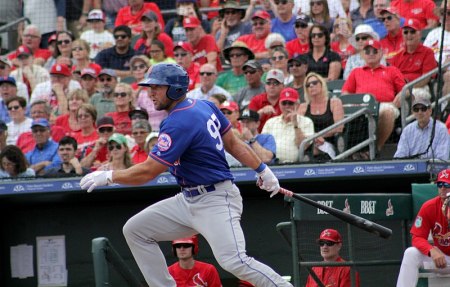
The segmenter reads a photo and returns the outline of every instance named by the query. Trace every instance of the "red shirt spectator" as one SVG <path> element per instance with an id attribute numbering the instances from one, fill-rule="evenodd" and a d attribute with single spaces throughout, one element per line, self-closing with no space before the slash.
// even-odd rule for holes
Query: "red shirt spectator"
<path id="1" fill-rule="evenodd" d="M 187 89 L 192 90 L 196 88 L 196 86 L 200 84 L 200 64 L 192 60 L 194 51 L 191 44 L 187 42 L 177 42 L 174 46 L 174 57 L 177 63 L 181 66 L 187 71 L 189 78 L 189 85 Z"/>
<path id="2" fill-rule="evenodd" d="M 142 26 L 141 19 L 143 15 L 146 11 L 151 10 L 156 13 L 158 17 L 158 21 L 163 31 L 165 23 L 160 10 L 158 6 L 154 3 L 150 3 L 146 2 L 145 4 L 143 0 L 136 0 L 132 7 L 129 5 L 124 7 L 119 10 L 116 18 L 115 25 L 116 27 L 120 25 L 125 25 L 129 26 L 132 30 L 133 34 L 138 34 L 142 32 Z"/>
<path id="3" fill-rule="evenodd" d="M 286 50 L 288 51 L 290 58 L 294 58 L 298 55 L 307 53 L 309 50 L 309 45 L 307 42 L 303 44 L 297 39 L 294 39 L 286 43 Z"/>
<path id="4" fill-rule="evenodd" d="M 43 49 L 39 48 L 41 40 L 41 33 L 38 27 L 32 24 L 26 26 L 22 34 L 22 41 L 23 47 L 27 47 L 31 51 L 33 56 L 35 60 L 39 58 L 45 63 L 46 60 L 52 56 L 52 52 L 47 49 Z M 8 59 L 13 60 L 18 56 L 17 53 L 11 53 L 8 57 Z"/>
<path id="5" fill-rule="evenodd" d="M 245 43 L 249 49 L 251 49 L 257 59 L 265 58 L 269 57 L 268 51 L 265 46 L 265 41 L 271 30 L 271 18 L 269 13 L 263 10 L 259 10 L 253 15 L 252 20 L 252 33 L 247 35 L 240 36 L 236 41 L 240 41 Z"/>
<path id="6" fill-rule="evenodd" d="M 332 51 L 336 52 L 341 58 L 341 61 L 342 69 L 345 69 L 346 63 L 349 57 L 354 54 L 356 53 L 356 49 L 350 44 L 343 50 L 340 49 L 340 43 L 337 41 L 333 42 L 332 42 L 330 46 Z"/>
<path id="7" fill-rule="evenodd" d="M 412 0 L 408 1 L 402 0 L 393 0 L 390 5 L 398 10 L 400 16 L 406 18 L 414 18 L 420 21 L 422 27 L 427 28 L 432 28 L 436 26 L 439 20 L 439 18 L 434 14 L 434 10 L 436 6 L 434 2 L 430 0 Z"/>
<path id="8" fill-rule="evenodd" d="M 115 132 L 120 133 L 124 135 L 130 135 L 131 133 L 131 120 L 128 115 L 129 111 L 124 111 L 122 112 L 110 112 L 105 114 L 105 116 L 107 116 L 112 117 L 115 124 Z"/>
<path id="9" fill-rule="evenodd" d="M 403 37 L 401 31 L 401 29 L 399 29 L 397 34 L 393 35 L 389 33 L 380 41 L 383 49 L 383 51 L 386 57 L 386 59 L 389 59 L 393 57 L 401 51 L 404 47 Z"/>
<path id="10" fill-rule="evenodd" d="M 301 54 L 306 54 L 309 50 L 309 24 L 311 20 L 309 16 L 305 14 L 301 14 L 296 17 L 296 20 L 294 26 L 295 32 L 298 38 L 288 41 L 286 44 L 286 50 L 288 51 L 290 58 L 294 58 Z"/>
<path id="11" fill-rule="evenodd" d="M 137 164 L 143 162 L 148 158 L 148 154 L 145 150 L 141 149 L 138 145 L 136 145 L 131 149 L 130 153 L 132 158 L 133 164 Z"/>

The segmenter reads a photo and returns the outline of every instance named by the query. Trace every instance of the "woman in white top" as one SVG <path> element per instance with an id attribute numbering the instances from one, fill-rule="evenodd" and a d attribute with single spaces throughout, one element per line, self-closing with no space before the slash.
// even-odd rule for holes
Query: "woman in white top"
<path id="1" fill-rule="evenodd" d="M 7 123 L 8 130 L 7 145 L 15 145 L 20 134 L 31 131 L 32 119 L 25 116 L 26 110 L 26 100 L 21 97 L 15 96 L 8 99 L 6 103 L 8 110 L 9 115 L 11 119 L 11 122 Z"/>

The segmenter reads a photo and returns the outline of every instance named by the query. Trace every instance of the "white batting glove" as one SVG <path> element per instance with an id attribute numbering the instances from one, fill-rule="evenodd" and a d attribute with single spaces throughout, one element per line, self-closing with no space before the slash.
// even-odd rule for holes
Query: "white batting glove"
<path id="1" fill-rule="evenodd" d="M 258 179 L 257 184 L 260 188 L 269 192 L 272 192 L 270 196 L 271 198 L 277 194 L 279 192 L 280 188 L 279 181 L 268 166 L 266 166 L 263 171 L 257 174 Z"/>
<path id="2" fill-rule="evenodd" d="M 97 171 L 90 173 L 83 177 L 80 181 L 80 187 L 85 190 L 89 193 L 94 189 L 99 186 L 105 186 L 110 185 L 113 183 L 112 178 L 112 171 L 110 170 L 108 171 Z"/>

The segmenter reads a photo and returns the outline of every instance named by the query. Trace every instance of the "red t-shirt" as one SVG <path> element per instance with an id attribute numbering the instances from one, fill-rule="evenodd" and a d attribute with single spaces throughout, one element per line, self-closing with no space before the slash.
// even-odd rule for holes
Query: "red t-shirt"
<path id="1" fill-rule="evenodd" d="M 266 93 L 262 93 L 262 94 L 257 95 L 252 98 L 248 106 L 249 109 L 257 112 L 259 110 L 264 107 L 268 105 L 271 105 L 267 98 L 267 94 Z M 258 131 L 261 132 L 267 120 L 270 118 L 280 115 L 281 113 L 278 100 L 277 101 L 274 106 L 272 105 L 275 110 L 275 113 L 270 115 L 266 114 L 260 115 L 260 126 L 258 127 Z"/>
<path id="2" fill-rule="evenodd" d="M 221 71 L 223 69 L 222 68 L 219 55 L 220 51 L 216 44 L 215 40 L 213 36 L 207 34 L 207 35 L 203 36 L 197 44 L 197 45 L 193 46 L 194 53 L 193 54 L 193 60 L 201 65 L 202 65 L 208 62 L 207 58 L 207 54 L 211 52 L 217 52 L 218 54 L 217 58 L 216 59 L 216 67 L 217 71 Z"/>
<path id="3" fill-rule="evenodd" d="M 75 138 L 78 144 L 78 151 L 82 151 L 85 147 L 90 145 L 95 144 L 96 141 L 99 137 L 97 131 L 94 129 L 92 133 L 88 135 L 83 135 L 81 130 L 77 132 L 71 134 L 71 136 Z"/>
<path id="4" fill-rule="evenodd" d="M 374 69 L 366 66 L 356 68 L 352 71 L 342 87 L 342 92 L 355 93 L 368 93 L 373 95 L 378 102 L 392 102 L 398 92 L 400 92 L 405 84 L 404 78 L 400 71 L 396 67 L 380 65 Z"/>
<path id="5" fill-rule="evenodd" d="M 97 167 L 104 163 L 109 159 L 107 146 L 105 145 L 99 149 L 91 167 L 90 167 L 92 171 L 96 171 Z M 93 145 L 86 146 L 83 150 L 79 152 L 78 156 L 80 160 L 87 156 L 92 152 L 95 145 L 96 144 L 91 144 Z"/>
<path id="6" fill-rule="evenodd" d="M 380 41 L 383 51 L 384 54 L 387 60 L 393 57 L 401 51 L 404 47 L 404 43 L 401 28 L 398 33 L 394 36 L 388 33 L 385 38 L 384 38 Z"/>
<path id="7" fill-rule="evenodd" d="M 186 71 L 187 71 L 189 78 L 189 85 L 188 89 L 189 91 L 195 89 L 195 86 L 200 83 L 200 64 L 199 64 L 196 62 L 192 62 L 192 63 Z"/>
<path id="8" fill-rule="evenodd" d="M 46 60 L 52 56 L 51 50 L 45 49 L 38 48 L 38 50 L 37 48 L 33 54 L 33 56 L 36 60 L 36 58 L 41 58 L 45 60 Z M 8 55 L 8 59 L 12 60 L 16 58 L 17 57 L 16 53 L 10 53 L 12 54 Z"/>
<path id="9" fill-rule="evenodd" d="M 64 130 L 65 134 L 69 135 L 80 131 L 81 130 L 73 130 L 70 128 L 69 119 L 69 114 L 65 114 L 57 117 L 55 121 L 55 126 L 57 126 Z"/>
<path id="10" fill-rule="evenodd" d="M 107 116 L 112 117 L 115 124 L 115 131 L 124 135 L 131 135 L 132 128 L 131 124 L 131 120 L 128 114 L 129 112 L 130 111 L 127 111 L 123 112 L 110 112 L 105 114 L 105 116 Z"/>
<path id="11" fill-rule="evenodd" d="M 437 67 L 437 64 L 434 57 L 434 52 L 429 48 L 420 43 L 416 50 L 412 54 L 408 53 L 405 49 L 401 51 L 395 56 L 388 61 L 393 66 L 397 67 L 402 73 L 405 79 L 409 82 L 414 80 L 424 74 Z"/>
<path id="12" fill-rule="evenodd" d="M 135 145 L 131 150 L 130 152 L 132 159 L 133 164 L 137 164 L 143 162 L 148 158 L 148 154 L 142 149 L 137 145 Z"/>
<path id="13" fill-rule="evenodd" d="M 189 287 L 193 286 L 210 287 L 221 287 L 222 285 L 220 280 L 219 275 L 216 269 L 213 265 L 199 261 L 195 261 L 194 265 L 192 269 L 182 269 L 177 262 L 167 268 L 169 272 L 176 282 L 176 287 Z"/>
<path id="14" fill-rule="evenodd" d="M 449 115 L 446 121 L 446 126 L 448 129 L 450 135 L 450 117 Z"/>
<path id="15" fill-rule="evenodd" d="M 164 30 L 164 26 L 165 24 L 159 8 L 155 3 L 149 3 L 143 3 L 142 9 L 135 14 L 131 13 L 131 6 L 126 6 L 120 9 L 118 12 L 115 23 L 115 27 L 121 25 L 125 25 L 129 26 L 132 30 L 132 34 L 138 34 L 142 32 L 142 26 L 141 19 L 144 13 L 149 10 L 155 12 L 158 18 L 158 21 L 161 27 L 161 30 Z"/>
<path id="16" fill-rule="evenodd" d="M 404 1 L 406 0 L 393 0 L 391 3 L 391 7 L 395 7 L 399 13 L 401 17 L 408 18 L 406 19 L 413 18 L 419 20 L 423 29 L 427 24 L 427 19 L 433 19 L 439 22 L 439 18 L 434 14 L 434 10 L 436 6 L 434 2 L 430 0 L 416 0 L 409 2 Z"/>
<path id="17" fill-rule="evenodd" d="M 334 41 L 336 42 L 332 42 L 330 46 L 332 51 L 338 53 L 341 58 L 341 63 L 343 71 L 344 70 L 348 59 L 350 56 L 356 53 L 356 49 L 350 44 L 344 49 L 346 50 L 341 50 L 338 41 Z"/>
<path id="18" fill-rule="evenodd" d="M 165 55 L 168 57 L 173 57 L 173 47 L 174 47 L 172 38 L 170 38 L 170 36 L 163 32 L 162 32 L 158 35 L 157 39 L 163 43 L 165 48 Z M 150 47 L 151 46 L 147 46 L 146 41 L 147 43 L 147 39 L 140 37 L 136 42 L 134 46 L 134 50 L 137 51 L 141 51 L 139 50 L 143 49 L 143 54 L 148 55 L 149 55 Z"/>
<path id="19" fill-rule="evenodd" d="M 286 50 L 288 51 L 290 58 L 293 58 L 301 54 L 304 54 L 308 52 L 309 50 L 309 45 L 308 43 L 302 44 L 298 39 L 294 39 L 286 43 Z"/>
<path id="20" fill-rule="evenodd" d="M 95 70 L 97 74 L 98 75 L 102 69 L 103 68 L 99 65 L 95 63 L 91 62 L 92 63 L 89 63 L 88 67 Z M 77 66 L 75 65 L 73 66 L 72 67 L 72 72 L 77 70 Z"/>
<path id="21" fill-rule="evenodd" d="M 328 287 L 351 287 L 351 280 L 350 267 L 344 266 L 338 266 L 336 267 L 313 267 L 312 269 L 324 285 Z M 314 279 L 309 275 L 307 279 L 306 286 L 304 287 L 316 287 L 318 286 Z M 356 286 L 360 286 L 360 280 L 359 275 L 357 272 L 355 275 L 356 282 Z M 335 262 L 341 262 L 346 261 L 339 257 Z"/>
<path id="22" fill-rule="evenodd" d="M 36 144 L 35 140 L 32 135 L 32 132 L 23 132 L 18 138 L 16 144 L 22 151 L 24 154 L 34 149 Z M 54 125 L 50 127 L 51 138 L 53 141 L 58 142 L 66 135 L 65 130 L 58 126 Z"/>
<path id="23" fill-rule="evenodd" d="M 250 50 L 254 53 L 266 52 L 267 50 L 265 46 L 265 41 L 267 36 L 263 38 L 259 39 L 258 40 L 254 34 L 246 34 L 248 35 L 243 35 L 239 37 L 236 41 L 240 41 L 245 43 Z"/>

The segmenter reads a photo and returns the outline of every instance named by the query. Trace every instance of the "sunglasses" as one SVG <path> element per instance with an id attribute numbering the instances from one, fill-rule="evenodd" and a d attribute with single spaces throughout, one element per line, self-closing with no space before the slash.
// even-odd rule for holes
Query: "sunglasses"
<path id="1" fill-rule="evenodd" d="M 286 0 L 282 0 L 280 1 L 275 1 L 273 2 L 277 5 L 283 4 L 281 5 L 285 5 L 290 1 Z"/>
<path id="2" fill-rule="evenodd" d="M 73 46 L 72 51 L 82 51 L 85 49 L 82 47 L 74 47 Z"/>
<path id="3" fill-rule="evenodd" d="M 66 45 L 71 43 L 71 40 L 65 39 L 67 40 L 61 40 L 57 41 L 57 44 L 60 45 L 65 44 Z"/>
<path id="4" fill-rule="evenodd" d="M 320 81 L 318 80 L 314 80 L 305 84 L 306 88 L 309 88 L 316 85 L 320 83 Z"/>
<path id="5" fill-rule="evenodd" d="M 369 48 L 364 50 L 366 56 L 367 55 L 376 55 L 378 54 L 378 50 L 373 48 Z"/>
<path id="6" fill-rule="evenodd" d="M 389 15 L 385 17 L 381 17 L 380 19 L 383 23 L 384 22 L 387 20 L 391 21 L 392 19 L 393 21 L 393 16 L 391 15 Z"/>
<path id="7" fill-rule="evenodd" d="M 112 133 L 113 131 L 113 127 L 102 127 L 98 129 L 99 133 Z"/>
<path id="8" fill-rule="evenodd" d="M 111 151 L 115 149 L 120 150 L 122 149 L 122 146 L 119 144 L 109 144 L 108 146 L 108 150 Z"/>
<path id="9" fill-rule="evenodd" d="M 128 96 L 128 94 L 124 92 L 118 93 L 117 92 L 113 94 L 115 98 L 116 97 L 117 98 L 118 97 L 122 97 L 123 98 L 127 96 Z"/>
<path id="10" fill-rule="evenodd" d="M 183 57 L 187 56 L 187 53 L 176 53 L 175 52 L 174 57 Z"/>
<path id="11" fill-rule="evenodd" d="M 300 63 L 289 63 L 288 66 L 288 68 L 299 67 L 301 67 L 302 64 Z"/>
<path id="12" fill-rule="evenodd" d="M 244 73 L 246 75 L 251 74 L 252 75 L 256 73 L 257 71 L 258 70 L 253 70 L 247 69 L 249 70 L 245 70 Z"/>
<path id="13" fill-rule="evenodd" d="M 323 5 L 323 2 L 321 1 L 311 1 L 310 4 L 310 6 L 314 6 L 315 5 L 319 6 Z"/>
<path id="14" fill-rule="evenodd" d="M 279 86 L 281 83 L 277 81 L 266 81 L 266 82 L 265 84 L 269 86 Z"/>
<path id="15" fill-rule="evenodd" d="M 289 101 L 282 101 L 280 104 L 283 106 L 287 106 L 285 105 L 289 106 L 292 106 L 296 103 Z"/>
<path id="16" fill-rule="evenodd" d="M 369 39 L 369 36 L 356 36 L 355 39 L 357 42 L 360 41 L 365 41 Z"/>
<path id="17" fill-rule="evenodd" d="M 329 246 L 334 246 L 336 243 L 335 242 L 327 241 L 319 241 L 319 246 L 322 247 L 326 245 L 326 246 L 331 247 Z"/>
<path id="18" fill-rule="evenodd" d="M 176 243 L 175 248 L 189 248 L 193 246 L 192 244 L 184 243 L 179 243 L 181 244 L 177 244 Z"/>
<path id="19" fill-rule="evenodd" d="M 144 135 L 148 133 L 149 132 L 143 131 L 136 131 L 131 133 L 133 134 L 131 135 L 135 136 L 140 135 Z"/>
<path id="20" fill-rule="evenodd" d="M 32 133 L 43 133 L 47 131 L 47 129 L 45 128 L 34 128 L 33 130 L 32 128 Z"/>
<path id="21" fill-rule="evenodd" d="M 244 55 L 245 54 L 240 53 L 237 53 L 233 54 L 229 54 L 230 59 L 231 58 L 240 57 Z"/>
<path id="22" fill-rule="evenodd" d="M 18 110 L 22 107 L 20 106 L 8 106 L 8 108 L 7 108 L 9 111 L 14 110 Z"/>
<path id="23" fill-rule="evenodd" d="M 103 77 L 99 78 L 100 83 L 101 82 L 106 82 L 104 81 L 111 82 L 112 80 L 112 78 L 110 77 Z"/>
<path id="24" fill-rule="evenodd" d="M 409 34 L 414 35 L 416 34 L 416 30 L 406 29 L 403 30 L 403 35 L 407 35 Z"/>
<path id="25" fill-rule="evenodd" d="M 441 182 L 437 182 L 437 187 L 440 188 L 450 188 L 450 184 L 449 183 Z"/>
<path id="26" fill-rule="evenodd" d="M 421 107 L 413 107 L 413 112 L 417 113 L 418 112 L 420 111 L 425 112 L 428 110 L 428 107 L 424 106 L 419 106 Z"/>
<path id="27" fill-rule="evenodd" d="M 132 66 L 132 70 L 135 71 L 137 70 L 144 69 L 147 67 L 145 64 L 142 64 L 138 65 Z"/>
<path id="28" fill-rule="evenodd" d="M 279 56 L 276 57 L 276 56 L 271 57 L 271 60 L 274 61 L 280 61 L 286 58 L 285 56 L 281 55 Z"/>
<path id="29" fill-rule="evenodd" d="M 238 13 L 238 11 L 234 9 L 229 9 L 231 10 L 226 10 L 224 11 L 224 15 L 234 15 Z"/>
<path id="30" fill-rule="evenodd" d="M 259 26 L 257 25 L 261 26 L 264 26 L 266 23 L 266 21 L 256 21 L 252 22 L 253 27 L 254 26 Z"/>
<path id="31" fill-rule="evenodd" d="M 304 23 L 300 23 L 298 22 L 296 23 L 295 24 L 295 28 L 300 28 L 304 29 L 308 27 L 308 24 Z"/>
<path id="32" fill-rule="evenodd" d="M 212 72 L 200 72 L 200 75 L 203 76 L 210 76 L 216 74 Z"/>
<path id="33" fill-rule="evenodd" d="M 231 115 L 232 113 L 232 111 L 226 110 L 222 110 L 222 113 L 225 115 Z"/>
<path id="34" fill-rule="evenodd" d="M 311 33 L 311 38 L 320 38 L 324 37 L 324 33 L 322 32 L 318 32 L 320 33 Z"/>
<path id="35" fill-rule="evenodd" d="M 121 34 L 114 35 L 114 38 L 117 39 L 124 39 L 128 37 L 128 35 L 122 34 Z"/>

